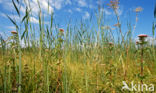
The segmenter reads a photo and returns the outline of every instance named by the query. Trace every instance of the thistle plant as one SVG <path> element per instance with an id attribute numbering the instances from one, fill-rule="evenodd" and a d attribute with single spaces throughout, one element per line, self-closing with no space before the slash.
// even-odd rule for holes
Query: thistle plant
<path id="1" fill-rule="evenodd" d="M 145 39 L 146 39 L 147 35 L 143 34 L 139 34 L 141 35 L 138 35 L 140 42 L 139 42 L 141 49 L 141 55 L 140 53 L 141 57 L 141 59 L 140 66 L 141 64 L 140 69 L 140 74 L 141 80 L 141 84 L 143 84 L 143 69 L 144 71 L 143 67 L 143 63 L 144 59 L 143 61 L 144 55 L 144 49 L 145 51 L 144 47 L 146 43 L 147 43 Z"/>
<path id="2" fill-rule="evenodd" d="M 111 86 L 111 92 L 113 93 L 114 89 L 113 91 L 113 87 L 112 84 L 113 86 L 112 77 L 112 73 L 113 69 L 112 71 L 113 67 L 112 58 L 112 53 L 114 46 L 115 45 L 111 42 L 109 42 L 109 55 L 110 53 L 109 57 L 110 55 L 109 63 L 110 67 L 109 65 L 110 72 L 110 76 Z"/>
<path id="3" fill-rule="evenodd" d="M 18 42 L 17 44 L 18 40 L 18 33 L 15 31 L 11 31 L 11 32 L 13 36 L 12 37 L 12 41 L 13 39 L 11 47 L 13 51 L 13 54 L 11 54 L 15 56 L 12 58 L 12 68 L 11 66 L 12 70 L 12 74 L 11 72 L 12 80 L 12 91 L 13 93 L 17 93 L 18 92 L 17 85 L 16 75 L 17 69 L 17 61 L 16 63 L 17 59 L 17 54 Z"/>

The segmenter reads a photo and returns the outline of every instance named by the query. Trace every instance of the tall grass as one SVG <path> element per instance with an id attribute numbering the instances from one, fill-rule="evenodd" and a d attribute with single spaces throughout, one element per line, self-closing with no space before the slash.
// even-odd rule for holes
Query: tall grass
<path id="1" fill-rule="evenodd" d="M 40 2 L 38 1 L 39 12 L 38 13 L 38 25 L 33 25 L 30 19 L 32 15 L 31 7 L 30 4 L 25 3 L 26 8 L 25 11 L 25 15 L 20 14 L 20 10 L 21 2 L 17 0 L 12 0 L 15 9 L 17 14 L 21 19 L 19 23 L 15 20 L 8 16 L 9 20 L 13 23 L 16 28 L 17 35 L 13 34 L 9 37 L 7 41 L 3 41 L 3 37 L 0 37 L 0 52 L 2 56 L 0 56 L 0 92 L 5 93 L 68 93 L 128 93 L 128 91 L 121 90 L 122 86 L 122 81 L 125 81 L 129 83 L 132 81 L 140 82 L 140 50 L 135 47 L 136 45 L 132 36 L 132 27 L 130 23 L 128 26 L 128 32 L 126 32 L 125 37 L 123 34 L 120 21 L 120 17 L 116 9 L 118 8 L 118 1 L 112 2 L 109 4 L 114 11 L 117 19 L 117 30 L 120 34 L 116 37 L 111 26 L 104 24 L 105 20 L 104 14 L 101 10 L 101 6 L 96 14 L 97 26 L 93 27 L 92 20 L 88 20 L 89 22 L 82 21 L 75 25 L 69 23 L 65 29 L 60 29 L 59 25 L 54 22 L 54 12 L 48 11 L 50 20 L 49 24 L 45 24 L 45 17 L 43 12 L 40 6 Z M 144 83 L 149 84 L 151 83 L 156 84 L 155 65 L 155 48 L 148 46 L 144 53 Z M 20 44 L 24 41 L 25 47 Z M 119 36 L 120 39 L 116 40 Z"/>

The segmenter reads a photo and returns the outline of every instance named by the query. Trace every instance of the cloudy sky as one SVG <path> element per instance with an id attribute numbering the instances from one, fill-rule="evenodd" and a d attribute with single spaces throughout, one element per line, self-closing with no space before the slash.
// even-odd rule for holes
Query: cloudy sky
<path id="1" fill-rule="evenodd" d="M 105 18 L 106 20 L 105 24 L 107 25 L 114 26 L 112 25 L 117 23 L 117 22 L 114 16 L 112 9 L 108 8 L 107 4 L 109 3 L 109 0 L 48 0 L 39 0 L 41 7 L 42 11 L 45 13 L 45 17 L 48 15 L 47 11 L 53 11 L 54 13 L 55 23 L 60 24 L 61 29 L 62 28 L 65 28 L 67 22 L 68 24 L 69 20 L 73 20 L 71 21 L 76 24 L 78 21 L 85 20 L 89 20 L 92 15 L 93 19 L 93 20 L 96 19 L 95 12 L 98 8 L 98 4 L 101 3 L 104 8 L 103 10 L 105 14 Z M 134 37 L 138 35 L 139 34 L 145 34 L 152 35 L 152 24 L 154 20 L 154 13 L 153 15 L 154 10 L 155 0 L 120 0 L 120 8 L 118 11 L 120 15 L 120 19 L 122 24 L 123 31 L 127 31 L 127 22 L 130 22 L 132 25 L 133 26 L 135 22 L 135 14 L 134 9 L 138 7 L 142 7 L 144 9 L 143 10 L 140 14 L 139 12 L 137 27 L 136 26 Z M 14 8 L 13 7 L 12 0 L 0 0 L 0 34 L 10 35 L 8 33 L 13 30 L 15 30 L 15 28 L 11 22 L 10 22 L 6 16 L 6 14 L 10 16 L 12 18 L 16 19 L 16 21 L 20 20 L 20 19 L 17 15 Z M 38 23 L 38 13 L 39 9 L 38 7 L 37 0 L 18 0 L 21 1 L 23 3 L 29 1 L 30 4 L 32 9 L 31 22 L 35 25 L 39 24 Z M 22 6 L 20 8 L 21 16 L 24 16 L 25 12 L 25 7 L 22 3 Z M 49 20 L 45 18 L 45 24 L 46 22 L 48 25 Z M 98 23 L 95 22 L 97 21 L 93 21 L 93 25 Z M 50 5 L 48 8 L 48 4 Z"/>

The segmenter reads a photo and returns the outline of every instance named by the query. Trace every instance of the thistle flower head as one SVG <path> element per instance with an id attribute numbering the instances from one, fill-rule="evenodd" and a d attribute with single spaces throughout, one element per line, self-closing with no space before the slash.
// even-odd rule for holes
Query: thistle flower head
<path id="1" fill-rule="evenodd" d="M 111 42 L 109 42 L 109 45 L 113 45 L 113 43 Z"/>
<path id="2" fill-rule="evenodd" d="M 145 44 L 145 38 L 148 37 L 146 34 L 140 34 L 139 36 L 138 34 L 139 39 L 143 45 L 144 42 Z"/>
<path id="3" fill-rule="evenodd" d="M 148 36 L 145 34 L 141 34 L 137 36 L 140 38 L 144 38 Z"/>
<path id="4" fill-rule="evenodd" d="M 60 28 L 59 30 L 60 32 L 64 32 L 64 29 Z"/>
<path id="5" fill-rule="evenodd" d="M 12 34 L 17 34 L 17 32 L 15 31 L 11 31 Z"/>

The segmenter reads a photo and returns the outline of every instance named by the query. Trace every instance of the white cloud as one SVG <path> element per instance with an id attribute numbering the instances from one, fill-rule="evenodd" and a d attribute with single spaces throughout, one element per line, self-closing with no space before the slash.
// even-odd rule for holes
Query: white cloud
<path id="1" fill-rule="evenodd" d="M 48 0 L 41 0 L 39 1 L 40 5 L 40 6 L 43 12 L 47 12 L 48 11 L 48 7 L 50 12 L 55 10 L 53 8 L 50 3 L 48 6 Z M 32 14 L 36 16 L 37 14 L 38 16 L 39 8 L 37 0 L 32 0 L 30 3 L 30 5 L 32 9 Z"/>
<path id="2" fill-rule="evenodd" d="M 14 26 L 6 26 L 6 28 L 8 28 L 10 30 L 16 30 L 16 27 Z"/>
<path id="3" fill-rule="evenodd" d="M 87 5 L 85 1 L 86 0 L 78 0 L 78 4 L 82 7 L 87 7 Z"/>
<path id="4" fill-rule="evenodd" d="M 68 4 L 71 5 L 72 4 L 71 0 L 66 0 L 65 4 L 68 5 Z"/>
<path id="5" fill-rule="evenodd" d="M 91 3 L 88 7 L 91 9 L 95 9 L 95 5 L 94 7 Z"/>
<path id="6" fill-rule="evenodd" d="M 51 0 L 50 4 L 52 4 L 52 6 L 58 10 L 60 10 L 62 8 L 64 1 L 65 0 Z"/>
<path id="7" fill-rule="evenodd" d="M 87 12 L 85 12 L 85 16 L 84 14 L 83 19 L 88 19 L 90 16 L 91 15 Z"/>
<path id="8" fill-rule="evenodd" d="M 112 13 L 106 9 L 102 9 L 101 11 L 105 13 L 107 15 L 111 15 Z"/>
<path id="9" fill-rule="evenodd" d="M 7 16 L 3 13 L 1 12 L 0 12 L 0 16 L 5 17 Z"/>
<path id="10" fill-rule="evenodd" d="M 16 21 L 16 20 L 19 21 L 22 19 L 17 15 L 9 14 L 11 15 L 8 15 L 10 18 Z M 7 18 L 7 17 L 4 13 L 4 17 Z"/>
<path id="11" fill-rule="evenodd" d="M 37 23 L 35 24 L 39 23 L 39 20 L 34 17 L 30 17 L 30 21 L 33 23 Z"/>
<path id="12" fill-rule="evenodd" d="M 67 10 L 69 11 L 67 12 L 72 13 L 72 10 L 70 9 Z"/>
<path id="13" fill-rule="evenodd" d="M 0 32 L 0 37 L 4 38 L 4 36 L 5 36 L 3 32 Z"/>
<path id="14" fill-rule="evenodd" d="M 79 8 L 74 9 L 79 12 L 83 11 Z"/>
<path id="15" fill-rule="evenodd" d="M 117 11 L 119 15 L 122 15 L 123 11 L 122 9 L 118 9 Z"/>

